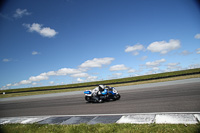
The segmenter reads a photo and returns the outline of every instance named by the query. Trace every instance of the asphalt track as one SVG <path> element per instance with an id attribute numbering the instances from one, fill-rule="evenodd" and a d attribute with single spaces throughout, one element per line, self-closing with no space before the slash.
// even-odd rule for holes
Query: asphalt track
<path id="1" fill-rule="evenodd" d="M 84 95 L 79 93 L 75 93 L 71 95 L 61 95 L 49 97 L 27 98 L 28 99 L 0 101 L 0 117 L 38 116 L 51 115 L 73 115 L 96 114 L 112 114 L 135 113 L 172 112 L 200 112 L 200 82 L 199 77 L 196 82 L 185 82 L 188 80 L 184 80 L 177 84 L 171 82 L 167 82 L 163 84 L 155 86 L 147 83 L 145 87 L 135 88 L 135 86 L 124 87 L 120 87 L 119 92 L 121 95 L 121 99 L 118 101 L 112 101 L 99 104 L 97 103 L 87 103 L 84 99 Z"/>

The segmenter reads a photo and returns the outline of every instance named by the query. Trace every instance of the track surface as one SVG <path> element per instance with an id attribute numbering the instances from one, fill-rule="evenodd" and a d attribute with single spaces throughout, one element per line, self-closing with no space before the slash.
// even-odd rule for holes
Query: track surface
<path id="1" fill-rule="evenodd" d="M 124 90 L 120 89 L 119 93 L 121 94 L 121 99 L 118 101 L 112 101 L 99 104 L 97 103 L 89 103 L 85 102 L 83 94 L 68 95 L 66 96 L 51 97 L 32 99 L 19 100 L 11 101 L 6 101 L 0 102 L 0 117 L 28 116 L 51 115 L 67 115 L 100 114 L 110 114 L 133 113 L 140 113 L 163 112 L 200 112 L 200 82 L 195 82 L 193 83 L 186 83 L 171 85 L 166 85 L 154 87 L 150 87 L 137 89 L 132 89 Z"/>

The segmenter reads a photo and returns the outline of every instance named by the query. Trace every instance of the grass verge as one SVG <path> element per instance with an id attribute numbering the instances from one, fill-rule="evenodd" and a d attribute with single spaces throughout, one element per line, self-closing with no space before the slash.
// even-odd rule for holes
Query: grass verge
<path id="1" fill-rule="evenodd" d="M 24 124 L 26 125 L 20 124 L 10 124 L 0 125 L 0 132 L 5 133 L 20 133 L 24 132 L 25 133 L 48 133 L 52 132 L 53 133 L 134 133 L 147 133 L 151 132 L 156 133 L 199 133 L 200 131 L 200 124 L 185 125 L 181 124 L 119 124 L 113 123 L 115 124 L 101 124 L 89 125 L 85 124 L 75 125 L 49 125 L 29 124 Z"/>

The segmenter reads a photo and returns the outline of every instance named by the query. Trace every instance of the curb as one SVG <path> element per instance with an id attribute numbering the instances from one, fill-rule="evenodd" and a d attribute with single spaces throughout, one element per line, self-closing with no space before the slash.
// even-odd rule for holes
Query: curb
<path id="1" fill-rule="evenodd" d="M 11 124 L 15 123 L 24 124 L 34 124 L 32 123 L 41 124 L 58 124 L 62 125 L 79 124 L 83 123 L 90 124 L 95 124 L 102 123 L 106 124 L 111 123 L 117 123 L 122 124 L 120 123 L 140 124 L 154 124 L 152 123 L 159 124 L 196 124 L 200 122 L 200 112 L 188 113 L 180 113 L 174 112 L 176 113 L 142 113 L 122 114 L 114 114 L 86 115 L 73 115 L 53 116 L 36 116 L 18 117 L 14 117 L 0 118 L 0 124 Z"/>

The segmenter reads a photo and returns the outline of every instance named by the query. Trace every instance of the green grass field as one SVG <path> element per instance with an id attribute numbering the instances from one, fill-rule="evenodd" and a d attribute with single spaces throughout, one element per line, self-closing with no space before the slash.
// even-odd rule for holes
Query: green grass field
<path id="1" fill-rule="evenodd" d="M 29 124 L 25 124 L 27 125 L 19 124 L 10 124 L 0 125 L 0 132 L 5 133 L 151 133 L 199 133 L 200 131 L 200 124 L 187 125 L 179 124 L 118 124 L 114 123 L 116 124 L 101 124 L 89 125 L 85 124 L 73 125 L 49 125 Z"/>
<path id="2" fill-rule="evenodd" d="M 5 90 L 0 90 L 0 98 L 12 97 L 21 96 L 35 95 L 42 94 L 57 93 L 62 92 L 77 91 L 89 89 L 93 89 L 96 86 L 100 84 L 110 85 L 114 87 L 119 86 L 123 86 L 141 84 L 147 83 L 160 82 L 174 80 L 192 78 L 199 78 L 200 76 L 200 68 L 196 68 L 198 69 L 193 69 L 180 71 L 170 72 L 157 74 L 141 76 L 125 78 L 109 80 L 99 81 L 83 83 L 71 84 L 67 85 L 51 86 L 38 87 L 28 88 L 15 89 Z M 3 95 L 3 92 L 5 92 L 5 95 Z M 25 92 L 27 91 L 32 91 L 30 92 Z M 12 93 L 12 92 L 16 92 L 17 93 Z"/>

